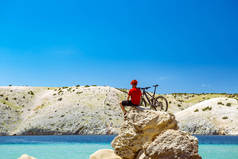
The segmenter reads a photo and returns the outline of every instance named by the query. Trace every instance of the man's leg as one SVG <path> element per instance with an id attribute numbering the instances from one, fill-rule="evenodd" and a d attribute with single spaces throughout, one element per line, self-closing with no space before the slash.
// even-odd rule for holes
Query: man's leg
<path id="1" fill-rule="evenodd" d="M 126 112 L 126 111 L 123 105 L 122 106 L 122 102 L 120 102 L 120 106 L 125 116 Z"/>

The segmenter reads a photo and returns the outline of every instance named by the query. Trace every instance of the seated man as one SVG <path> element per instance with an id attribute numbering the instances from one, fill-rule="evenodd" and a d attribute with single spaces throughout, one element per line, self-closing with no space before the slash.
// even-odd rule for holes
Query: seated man
<path id="1" fill-rule="evenodd" d="M 122 110 L 125 116 L 126 113 L 126 110 L 125 110 L 124 106 L 136 106 L 140 105 L 141 96 L 142 94 L 140 89 L 136 87 L 137 85 L 137 80 L 133 80 L 131 81 L 132 89 L 129 90 L 128 96 L 126 101 L 122 101 L 120 104 Z M 131 97 L 131 101 L 130 99 Z"/>

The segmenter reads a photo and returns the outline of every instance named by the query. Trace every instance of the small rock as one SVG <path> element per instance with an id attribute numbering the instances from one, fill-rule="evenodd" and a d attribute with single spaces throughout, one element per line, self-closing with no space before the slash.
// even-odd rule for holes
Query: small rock
<path id="1" fill-rule="evenodd" d="M 109 149 L 101 149 L 103 150 L 99 150 L 94 153 L 91 155 L 90 154 L 90 159 L 122 159 L 122 158 L 115 154 L 113 150 Z"/>
<path id="2" fill-rule="evenodd" d="M 22 156 L 17 159 L 37 159 L 33 157 L 26 154 L 23 154 Z"/>

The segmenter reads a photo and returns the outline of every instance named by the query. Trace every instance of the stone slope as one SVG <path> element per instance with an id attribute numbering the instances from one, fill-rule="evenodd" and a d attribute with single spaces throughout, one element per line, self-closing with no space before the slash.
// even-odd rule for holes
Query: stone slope
<path id="1" fill-rule="evenodd" d="M 229 98 L 214 98 L 199 103 L 192 106 L 186 109 L 175 114 L 178 121 L 178 126 L 179 124 L 180 129 L 195 134 L 207 134 L 212 135 L 210 134 L 229 135 L 238 135 L 238 105 L 237 100 Z"/>
<path id="2" fill-rule="evenodd" d="M 52 134 L 113 134 L 118 132 L 118 129 L 122 120 L 122 114 L 118 102 L 125 98 L 125 94 L 115 88 L 99 86 L 82 87 L 45 88 L 47 87 L 15 87 L 0 87 L 0 109 L 1 115 L 0 124 L 1 122 L 0 131 L 1 135 L 13 135 Z"/>

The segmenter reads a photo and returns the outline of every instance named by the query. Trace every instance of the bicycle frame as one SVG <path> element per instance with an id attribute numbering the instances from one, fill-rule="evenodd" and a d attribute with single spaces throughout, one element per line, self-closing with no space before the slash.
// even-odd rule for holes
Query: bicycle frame
<path id="1" fill-rule="evenodd" d="M 144 95 L 146 97 L 147 101 L 150 105 L 152 105 L 154 104 L 150 102 L 153 101 L 154 101 L 155 97 L 156 89 L 157 86 L 153 86 L 155 87 L 154 90 L 153 95 L 152 95 L 144 90 L 146 90 L 146 88 L 142 88 L 143 92 L 142 94 L 142 98 L 144 98 Z M 150 98 L 151 98 L 151 99 L 150 100 Z"/>

